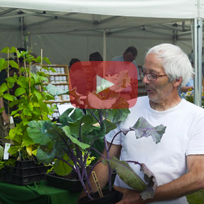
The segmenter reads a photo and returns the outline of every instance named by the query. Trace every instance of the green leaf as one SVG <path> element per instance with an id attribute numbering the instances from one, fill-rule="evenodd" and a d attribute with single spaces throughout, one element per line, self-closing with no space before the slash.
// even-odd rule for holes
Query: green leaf
<path id="1" fill-rule="evenodd" d="M 32 115 L 29 109 L 27 108 L 26 107 L 23 111 L 23 114 L 26 116 L 32 116 Z"/>
<path id="2" fill-rule="evenodd" d="M 12 84 L 16 83 L 15 82 L 15 79 L 13 77 L 10 77 L 6 78 L 6 81 Z"/>
<path id="3" fill-rule="evenodd" d="M 7 68 L 7 63 L 5 59 L 4 58 L 0 58 L 0 71 L 1 71 L 6 68 Z"/>
<path id="4" fill-rule="evenodd" d="M 6 47 L 2 49 L 1 52 L 4 53 L 8 53 L 8 50 L 10 50 L 9 47 Z"/>
<path id="5" fill-rule="evenodd" d="M 128 163 L 124 161 L 120 161 L 115 157 L 111 158 L 113 159 L 108 159 L 102 160 L 102 163 L 105 164 L 108 162 L 110 165 L 111 169 L 115 169 L 119 177 L 130 187 L 138 191 L 143 191 L 145 190 L 147 186 L 142 180 L 134 171 L 129 165 Z"/>
<path id="6" fill-rule="evenodd" d="M 0 87 L 0 92 L 2 92 L 2 93 L 8 90 L 8 88 L 6 84 L 7 83 L 3 83 Z"/>
<path id="7" fill-rule="evenodd" d="M 102 121 L 105 123 L 106 130 L 105 134 L 109 133 L 109 132 L 117 127 L 115 124 L 110 121 L 106 120 Z"/>
<path id="8" fill-rule="evenodd" d="M 9 60 L 9 65 L 14 68 L 18 68 L 17 69 L 19 68 L 17 63 L 13 60 Z"/>
<path id="9" fill-rule="evenodd" d="M 17 81 L 17 84 L 21 87 L 27 89 L 29 88 L 28 83 L 25 77 L 24 76 L 20 76 Z"/>
<path id="10" fill-rule="evenodd" d="M 41 92 L 40 92 L 36 90 L 34 90 L 33 95 L 34 93 L 37 98 L 39 101 L 42 97 L 42 96 Z"/>
<path id="11" fill-rule="evenodd" d="M 90 145 L 80 142 L 79 140 L 74 137 L 71 136 L 70 128 L 67 126 L 66 126 L 62 128 L 65 133 L 69 138 L 72 142 L 73 143 L 80 147 L 82 149 L 86 149 L 90 147 Z"/>
<path id="12" fill-rule="evenodd" d="M 13 101 L 13 99 L 12 95 L 11 95 L 7 93 L 6 92 L 3 96 L 3 98 L 7 99 L 9 101 Z"/>
<path id="13" fill-rule="evenodd" d="M 18 154 L 20 149 L 21 149 L 21 146 L 11 146 L 8 151 L 11 155 L 14 155 Z"/>
<path id="14" fill-rule="evenodd" d="M 64 113 L 59 116 L 59 122 L 62 123 L 63 126 L 67 125 L 68 123 L 67 119 L 70 114 L 74 109 L 75 108 L 68 108 Z"/>
<path id="15" fill-rule="evenodd" d="M 135 135 L 137 139 L 141 138 L 142 137 L 147 137 L 152 136 L 152 138 L 155 143 L 159 143 L 160 142 L 162 137 L 165 132 L 166 128 L 165 126 L 161 125 L 154 127 L 144 118 L 142 117 L 140 117 L 136 123 L 131 129 L 135 131 Z"/>
<path id="16" fill-rule="evenodd" d="M 0 160 L 2 160 L 4 154 L 4 150 L 3 146 L 0 146 Z"/>
<path id="17" fill-rule="evenodd" d="M 58 87 L 51 84 L 49 84 L 46 88 L 46 89 L 50 94 L 54 96 L 61 95 L 65 93 L 67 93 L 67 91 L 65 91 L 62 89 L 58 88 Z"/>
<path id="18" fill-rule="evenodd" d="M 29 127 L 27 129 L 28 135 L 34 142 L 38 144 L 45 145 L 50 142 L 51 142 L 51 140 L 48 136 L 47 133 L 48 129 L 52 127 L 52 125 L 50 121 L 30 121 L 28 125 Z"/>
<path id="19" fill-rule="evenodd" d="M 49 164 L 54 160 L 55 154 L 55 150 L 51 151 L 53 152 L 48 153 L 43 151 L 43 150 L 39 148 L 38 147 L 36 156 L 38 160 L 40 163 Z"/>
<path id="20" fill-rule="evenodd" d="M 19 88 L 16 89 L 15 94 L 17 96 L 19 96 L 27 92 L 26 91 L 24 88 L 19 87 Z"/>
<path id="21" fill-rule="evenodd" d="M 51 64 L 50 60 L 46 57 L 44 57 L 43 60 L 49 64 Z"/>
<path id="22" fill-rule="evenodd" d="M 74 166 L 74 164 L 72 160 L 71 160 L 67 154 L 66 154 L 61 158 L 66 161 L 67 162 L 65 162 L 61 160 L 57 159 L 54 164 L 54 171 L 55 171 L 57 175 L 65 176 L 69 174 L 72 170 L 72 166 L 71 168 L 70 165 Z M 66 164 L 68 163 L 71 165 Z"/>

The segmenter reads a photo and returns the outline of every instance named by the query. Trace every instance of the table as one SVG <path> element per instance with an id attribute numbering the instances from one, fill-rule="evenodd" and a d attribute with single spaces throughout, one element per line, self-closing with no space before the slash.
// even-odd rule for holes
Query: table
<path id="1" fill-rule="evenodd" d="M 1 181 L 0 182 L 0 202 L 3 204 L 75 204 L 79 196 L 80 192 L 75 193 L 67 191 L 67 190 L 57 188 L 49 186 L 45 180 L 42 180 L 42 181 L 24 186 L 22 186 L 5 182 Z"/>

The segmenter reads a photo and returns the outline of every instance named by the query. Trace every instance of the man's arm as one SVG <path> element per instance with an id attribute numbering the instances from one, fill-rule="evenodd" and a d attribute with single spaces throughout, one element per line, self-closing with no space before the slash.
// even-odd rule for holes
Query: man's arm
<path id="1" fill-rule="evenodd" d="M 195 88 L 192 86 L 186 86 L 181 88 L 181 92 L 184 92 L 185 93 L 190 90 L 193 90 Z"/>
<path id="2" fill-rule="evenodd" d="M 108 165 L 105 165 L 100 162 L 101 163 L 97 164 L 93 170 L 96 173 L 100 186 L 102 190 L 104 186 L 105 186 L 108 181 L 109 176 Z M 110 149 L 109 155 L 111 159 L 114 156 L 118 158 L 119 158 L 120 154 L 121 146 L 119 145 L 112 145 Z M 96 193 L 97 189 L 95 183 L 93 180 L 92 176 L 91 175 L 89 179 L 90 181 L 91 187 L 94 193 L 95 191 Z M 86 194 L 85 191 L 82 191 L 80 198 L 87 195 Z M 106 158 L 106 150 L 104 150 L 103 154 Z M 104 158 L 102 157 L 99 159 L 101 160 Z M 109 142 L 108 145 L 109 147 Z"/>
<path id="3" fill-rule="evenodd" d="M 157 201 L 163 201 L 175 199 L 186 195 L 194 192 L 203 188 L 204 188 L 204 155 L 188 155 L 187 158 L 188 173 L 187 173 L 179 178 L 169 183 L 159 186 L 158 187 L 155 194 L 154 198 L 143 201 L 140 196 L 139 193 L 134 190 L 130 190 L 119 187 L 115 187 L 116 190 L 120 191 L 124 195 L 123 199 L 119 202 L 116 204 L 122 204 L 124 203 L 129 204 L 134 202 L 136 204 L 142 204 L 149 203 Z"/>

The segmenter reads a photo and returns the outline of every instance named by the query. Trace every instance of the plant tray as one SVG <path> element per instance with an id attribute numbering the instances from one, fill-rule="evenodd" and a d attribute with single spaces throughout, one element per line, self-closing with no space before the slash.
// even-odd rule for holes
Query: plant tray
<path id="1" fill-rule="evenodd" d="M 32 162 L 27 162 L 26 165 L 23 161 L 22 165 L 18 165 L 18 163 L 15 167 L 13 166 L 5 166 L 5 168 L 4 181 L 21 185 L 25 185 L 42 180 L 46 179 L 46 177 L 45 175 L 48 169 L 49 168 L 43 165 L 36 165 L 34 162 L 32 166 Z M 27 167 L 24 167 L 25 166 Z"/>
<path id="2" fill-rule="evenodd" d="M 48 185 L 59 188 L 71 191 L 71 192 L 75 192 L 82 191 L 83 188 L 82 187 L 80 180 L 74 178 L 70 178 L 72 177 L 72 174 L 67 175 L 69 176 L 63 177 L 58 175 L 54 172 L 49 172 L 51 173 L 46 174 L 47 180 Z"/>

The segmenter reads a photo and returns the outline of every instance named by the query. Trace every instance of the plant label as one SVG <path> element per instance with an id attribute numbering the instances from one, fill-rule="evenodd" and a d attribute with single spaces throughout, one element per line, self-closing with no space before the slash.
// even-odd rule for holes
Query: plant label
<path id="1" fill-rule="evenodd" d="M 8 160 L 9 159 L 9 155 L 8 150 L 10 147 L 10 143 L 5 143 L 4 154 L 3 160 L 4 158 L 4 160 Z"/>

